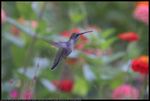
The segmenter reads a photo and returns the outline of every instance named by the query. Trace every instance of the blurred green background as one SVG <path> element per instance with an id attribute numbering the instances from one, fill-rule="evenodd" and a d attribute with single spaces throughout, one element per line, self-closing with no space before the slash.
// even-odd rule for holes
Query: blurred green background
<path id="1" fill-rule="evenodd" d="M 113 90 L 118 86 L 125 83 L 129 83 L 136 86 L 137 83 L 133 82 L 140 76 L 132 71 L 129 67 L 130 60 L 144 54 L 144 55 L 148 55 L 148 26 L 141 22 L 136 20 L 133 16 L 133 13 L 135 8 L 136 2 L 2 2 L 2 9 L 5 11 L 7 18 L 6 22 L 1 24 L 2 32 L 1 34 L 2 38 L 2 61 L 2 69 L 1 73 L 2 87 L 2 98 L 11 98 L 10 93 L 12 89 L 16 89 L 21 96 L 23 90 L 28 89 L 32 89 L 33 94 L 31 98 L 111 98 L 111 94 Z M 49 44 L 42 40 L 52 41 L 65 41 L 69 38 L 63 37 L 62 32 L 77 28 L 82 32 L 89 30 L 89 28 L 95 32 L 85 35 L 89 42 L 86 44 L 84 44 L 84 49 L 98 49 L 99 55 L 87 54 L 83 51 L 79 49 L 75 49 L 71 56 L 67 59 L 76 59 L 80 61 L 72 60 L 76 63 L 64 62 L 60 63 L 56 70 L 52 71 L 49 69 L 52 65 L 54 57 L 56 53 L 57 49 Z M 53 80 L 61 80 L 63 79 L 69 79 L 73 81 L 73 87 L 71 92 L 63 92 L 55 89 L 52 85 Z M 136 32 L 140 37 L 139 41 L 130 43 L 122 41 L 117 38 L 117 35 L 124 32 Z M 140 98 L 145 97 L 141 93 Z M 32 79 L 36 76 L 35 82 L 34 79 Z M 78 44 L 82 44 L 82 41 Z"/>

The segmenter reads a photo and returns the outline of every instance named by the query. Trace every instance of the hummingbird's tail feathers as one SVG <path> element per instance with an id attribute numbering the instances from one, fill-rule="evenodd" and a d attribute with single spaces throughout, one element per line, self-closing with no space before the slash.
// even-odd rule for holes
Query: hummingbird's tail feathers
<path id="1" fill-rule="evenodd" d="M 57 60 L 55 60 L 52 67 L 51 66 L 51 70 L 54 70 L 58 64 L 61 59 L 61 55 Z"/>

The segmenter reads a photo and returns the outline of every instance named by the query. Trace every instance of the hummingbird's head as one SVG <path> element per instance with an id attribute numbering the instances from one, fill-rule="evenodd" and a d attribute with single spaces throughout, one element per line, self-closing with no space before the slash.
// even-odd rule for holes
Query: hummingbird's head
<path id="1" fill-rule="evenodd" d="M 78 33 L 73 33 L 70 38 L 71 39 L 77 40 L 78 39 L 80 35 L 82 35 L 86 33 L 93 32 L 91 31 L 86 31 L 88 32 Z"/>
<path id="2" fill-rule="evenodd" d="M 77 33 L 72 33 L 71 37 L 69 38 L 72 39 L 76 39 L 77 40 L 78 39 L 80 35 Z"/>

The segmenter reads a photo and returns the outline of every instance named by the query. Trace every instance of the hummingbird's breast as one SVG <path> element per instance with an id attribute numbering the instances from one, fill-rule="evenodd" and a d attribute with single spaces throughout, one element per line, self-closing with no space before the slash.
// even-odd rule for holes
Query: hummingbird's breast
<path id="1" fill-rule="evenodd" d="M 73 50 L 76 42 L 74 41 L 76 40 L 70 40 L 69 44 L 69 48 L 72 50 Z"/>

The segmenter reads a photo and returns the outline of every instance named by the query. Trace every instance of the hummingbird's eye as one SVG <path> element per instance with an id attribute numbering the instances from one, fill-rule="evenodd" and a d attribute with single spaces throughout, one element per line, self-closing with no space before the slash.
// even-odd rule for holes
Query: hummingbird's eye
<path id="1" fill-rule="evenodd" d="M 76 38 L 80 37 L 79 36 L 79 34 L 76 34 Z"/>
<path id="2" fill-rule="evenodd" d="M 76 34 L 76 36 L 79 36 L 79 34 Z"/>

